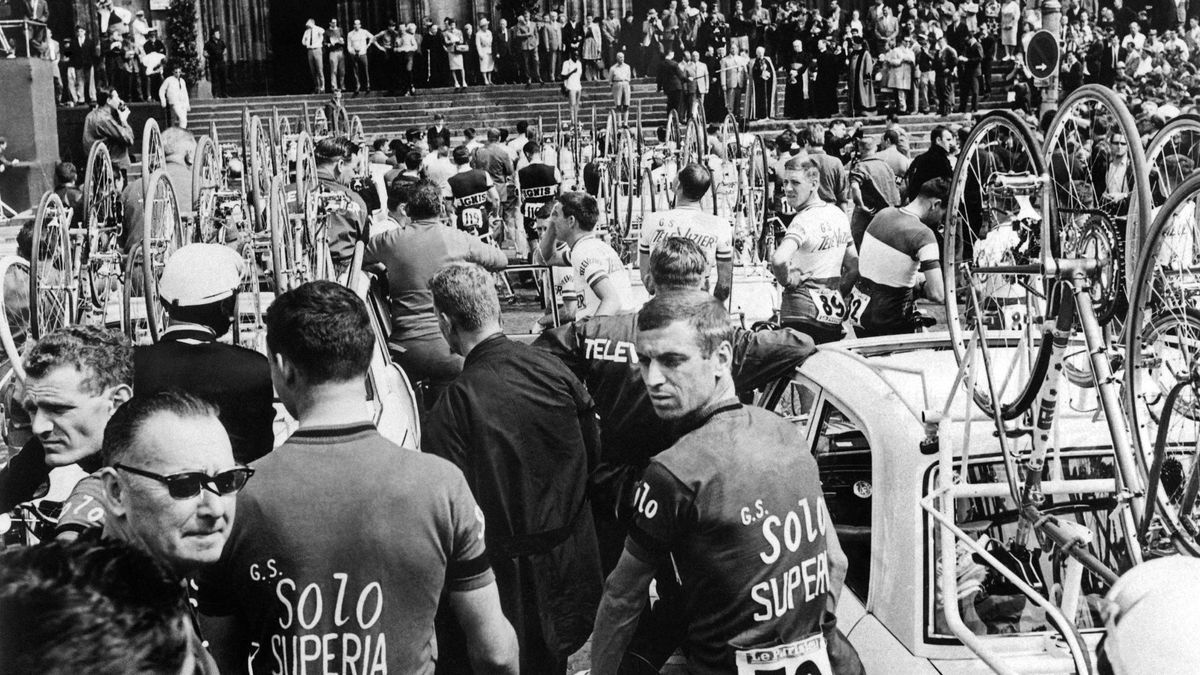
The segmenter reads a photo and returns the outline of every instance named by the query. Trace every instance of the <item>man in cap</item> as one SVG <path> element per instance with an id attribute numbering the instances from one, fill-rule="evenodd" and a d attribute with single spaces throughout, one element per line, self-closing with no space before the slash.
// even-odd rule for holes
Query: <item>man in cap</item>
<path id="1" fill-rule="evenodd" d="M 349 187 L 354 174 L 353 166 L 358 149 L 357 145 L 344 136 L 335 136 L 319 140 L 314 149 L 320 190 L 325 193 L 340 193 L 344 207 L 327 210 L 324 215 L 326 219 L 326 233 L 329 243 L 330 255 L 335 265 L 340 268 L 348 264 L 353 255 L 356 242 L 369 240 L 369 212 L 363 199 Z"/>
<path id="2" fill-rule="evenodd" d="M 273 393 L 268 362 L 262 354 L 247 348 L 217 342 L 232 328 L 237 331 L 237 292 L 245 271 L 244 259 L 230 248 L 222 245 L 197 243 L 182 247 L 168 259 L 159 284 L 160 297 L 169 315 L 168 326 L 156 344 L 136 347 L 134 355 L 134 388 L 140 395 L 147 395 L 169 389 L 179 389 L 216 405 L 232 442 L 234 457 L 241 463 L 251 462 L 270 452 L 273 446 Z"/>

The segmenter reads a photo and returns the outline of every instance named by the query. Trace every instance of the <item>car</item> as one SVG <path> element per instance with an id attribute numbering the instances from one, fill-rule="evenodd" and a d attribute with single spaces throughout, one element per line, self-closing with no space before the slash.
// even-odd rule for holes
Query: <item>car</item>
<path id="1" fill-rule="evenodd" d="M 764 390 L 756 402 L 785 416 L 797 426 L 799 448 L 816 456 L 827 507 L 849 562 L 846 584 L 837 604 L 838 625 L 859 652 L 868 673 L 991 673 L 989 662 L 1021 672 L 1076 672 L 1081 658 L 1091 662 L 1102 633 L 1100 609 L 1108 585 L 1090 572 L 1079 576 L 1080 594 L 1071 593 L 1069 567 L 1030 537 L 1028 549 L 1013 543 L 1019 534 L 1016 506 L 1010 498 L 995 423 L 961 390 L 947 409 L 951 391 L 960 386 L 958 364 L 947 333 L 924 333 L 846 341 L 822 346 L 792 374 Z M 1047 470 L 1047 500 L 1042 509 L 1077 529 L 1096 533 L 1091 551 L 1114 569 L 1121 567 L 1122 539 L 1109 517 L 1113 507 L 1112 446 L 1105 424 L 1099 422 L 1091 390 L 1065 383 Z M 1054 630 L 1056 610 L 1042 608 L 996 568 L 1004 566 L 1041 593 L 1064 603 L 1076 629 Z M 992 566 L 930 513 L 938 510 L 1002 564 Z M 952 484 L 969 487 L 940 505 L 941 473 L 952 466 Z M 941 578 L 939 557 L 946 542 L 953 542 L 954 579 Z M 1029 448 L 1031 435 L 1015 428 L 1005 431 L 1017 451 Z M 949 609 L 940 601 L 943 589 L 957 594 Z M 961 450 L 965 442 L 971 448 L 964 477 Z M 950 613 L 963 620 L 956 634 Z M 1073 658 L 1063 644 L 1078 645 Z"/>

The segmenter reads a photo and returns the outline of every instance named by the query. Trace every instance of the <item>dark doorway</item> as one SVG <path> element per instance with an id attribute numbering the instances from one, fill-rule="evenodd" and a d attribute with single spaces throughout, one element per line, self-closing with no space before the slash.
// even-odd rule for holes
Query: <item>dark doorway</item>
<path id="1" fill-rule="evenodd" d="M 312 17 L 320 27 L 327 27 L 330 19 L 337 17 L 337 0 L 309 0 L 301 5 L 291 0 L 270 0 L 271 60 L 272 78 L 275 85 L 273 93 L 310 93 L 312 89 L 312 79 L 308 68 L 306 51 L 302 44 L 306 21 Z"/>

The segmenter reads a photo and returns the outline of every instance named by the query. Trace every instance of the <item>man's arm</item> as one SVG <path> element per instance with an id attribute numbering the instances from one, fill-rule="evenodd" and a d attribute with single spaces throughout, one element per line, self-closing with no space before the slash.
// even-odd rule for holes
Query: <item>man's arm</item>
<path id="1" fill-rule="evenodd" d="M 450 593 L 450 604 L 466 636 L 469 656 L 472 667 L 476 673 L 517 674 L 519 670 L 519 649 L 515 631 L 502 612 L 496 584 L 493 582 L 481 588 Z"/>
<path id="2" fill-rule="evenodd" d="M 593 675 L 608 675 L 617 673 L 622 659 L 638 622 L 639 617 L 645 605 L 650 584 L 655 575 L 656 567 L 631 554 L 627 548 L 622 554 L 616 567 L 606 580 L 604 592 L 597 615 L 592 638 L 591 671 Z"/>
<path id="3" fill-rule="evenodd" d="M 540 238 L 538 244 L 538 250 L 543 260 L 548 262 L 554 259 L 556 236 L 555 231 L 553 227 L 547 227 Z"/>
<path id="4" fill-rule="evenodd" d="M 592 289 L 600 300 L 600 304 L 597 309 L 594 315 L 599 316 L 611 315 L 616 314 L 623 309 L 616 283 L 611 277 L 605 276 L 590 284 Z"/>
<path id="5" fill-rule="evenodd" d="M 644 287 L 648 290 L 653 288 L 651 271 L 650 254 L 649 250 L 642 250 L 639 246 L 638 261 L 638 269 L 640 277 Z"/>
<path id="6" fill-rule="evenodd" d="M 785 236 L 776 249 L 772 257 L 771 264 L 772 271 L 777 281 L 786 288 L 788 287 L 788 278 L 791 259 L 797 251 L 799 247 L 799 242 L 793 236 Z"/>
<path id="7" fill-rule="evenodd" d="M 723 302 L 729 298 L 731 293 L 733 280 L 733 267 L 732 250 L 724 251 L 719 249 L 717 252 L 716 263 L 716 268 L 717 276 L 713 294 L 717 299 Z"/>
<path id="8" fill-rule="evenodd" d="M 921 287 L 924 298 L 934 303 L 939 303 L 943 302 L 945 297 L 943 276 L 940 267 L 935 266 L 924 271 L 925 282 Z"/>
<path id="9" fill-rule="evenodd" d="M 848 295 L 859 277 L 859 262 L 857 249 L 853 241 L 847 243 L 842 262 L 842 273 L 840 285 L 840 290 L 843 296 Z"/>
<path id="10" fill-rule="evenodd" d="M 463 233 L 468 239 L 468 261 L 477 263 L 490 272 L 496 272 L 505 268 L 508 263 L 507 255 L 497 246 L 484 244 L 479 238 L 469 234 Z"/>

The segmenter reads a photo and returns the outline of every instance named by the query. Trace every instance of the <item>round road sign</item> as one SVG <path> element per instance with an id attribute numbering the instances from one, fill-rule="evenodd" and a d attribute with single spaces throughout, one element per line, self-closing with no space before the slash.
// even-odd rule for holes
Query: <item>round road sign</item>
<path id="1" fill-rule="evenodd" d="M 1038 30 L 1031 38 L 1026 51 L 1026 63 L 1035 77 L 1041 79 L 1048 78 L 1056 73 L 1059 65 L 1060 49 L 1057 38 L 1048 30 Z"/>

